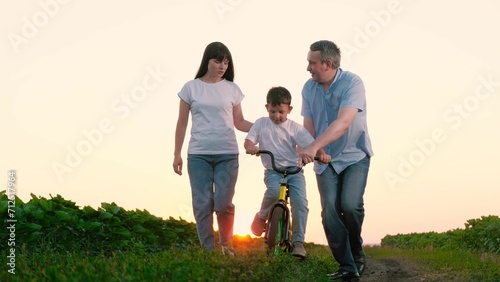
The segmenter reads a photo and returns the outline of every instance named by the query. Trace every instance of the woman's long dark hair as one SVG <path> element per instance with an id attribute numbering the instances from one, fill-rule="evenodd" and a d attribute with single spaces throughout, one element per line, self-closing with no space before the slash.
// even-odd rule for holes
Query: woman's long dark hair
<path id="1" fill-rule="evenodd" d="M 229 81 L 234 81 L 234 69 L 233 62 L 231 54 L 229 50 L 223 43 L 219 42 L 213 42 L 206 46 L 201 63 L 195 78 L 199 78 L 203 76 L 207 73 L 209 60 L 211 59 L 215 59 L 219 61 L 223 61 L 224 59 L 228 59 L 228 66 L 223 76 L 223 78 Z"/>

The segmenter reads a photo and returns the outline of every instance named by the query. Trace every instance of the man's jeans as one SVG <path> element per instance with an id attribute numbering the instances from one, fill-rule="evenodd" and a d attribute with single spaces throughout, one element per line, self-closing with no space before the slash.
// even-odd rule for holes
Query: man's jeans
<path id="1" fill-rule="evenodd" d="M 353 258 L 363 256 L 361 232 L 364 216 L 364 206 L 363 197 L 366 185 L 370 162 L 370 158 L 366 157 L 358 162 L 348 167 L 338 175 L 330 164 L 325 171 L 320 175 L 316 175 L 321 200 L 322 210 L 322 222 L 329 246 L 334 257 L 339 264 L 340 269 L 352 272 L 357 272 L 357 268 Z"/>
<path id="2" fill-rule="evenodd" d="M 235 186 L 237 179 L 239 164 L 237 154 L 204 155 L 194 154 L 188 154 L 188 172 L 190 180 L 192 195 L 192 204 L 199 238 L 202 246 L 208 251 L 214 250 L 215 244 L 213 222 L 213 213 L 216 212 L 221 245 L 226 245 L 233 239 L 233 228 L 235 207 L 232 202 L 235 191 Z"/>

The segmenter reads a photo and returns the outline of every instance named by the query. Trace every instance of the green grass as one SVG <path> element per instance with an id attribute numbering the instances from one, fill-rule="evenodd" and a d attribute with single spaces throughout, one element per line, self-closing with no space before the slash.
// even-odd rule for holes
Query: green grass
<path id="1" fill-rule="evenodd" d="M 424 249 L 404 249 L 385 247 L 368 247 L 364 249 L 368 255 L 377 258 L 394 258 L 403 259 L 409 262 L 415 263 L 421 267 L 422 271 L 434 273 L 437 276 L 443 277 L 444 280 L 467 281 L 500 281 L 500 255 L 488 253 L 483 253 L 475 251 L 458 250 Z"/>
<path id="2" fill-rule="evenodd" d="M 207 253 L 197 246 L 193 246 L 182 250 L 172 248 L 166 251 L 141 254 L 130 252 L 118 252 L 108 255 L 98 255 L 78 253 L 61 253 L 47 252 L 26 256 L 21 254 L 17 257 L 16 274 L 12 275 L 3 270 L 0 280 L 6 281 L 6 274 L 14 281 L 327 281 L 325 274 L 332 271 L 335 266 L 329 251 L 324 245 L 305 244 L 310 256 L 306 259 L 301 261 L 289 254 L 276 255 L 267 255 L 265 243 L 260 239 L 240 238 L 235 248 L 236 257 L 223 256 L 220 252 Z"/>
<path id="3" fill-rule="evenodd" d="M 36 253 L 29 256 L 20 253 L 16 259 L 16 275 L 9 274 L 4 270 L 0 275 L 0 281 L 35 281 L 327 281 L 325 274 L 333 271 L 337 267 L 327 246 L 306 244 L 309 257 L 302 261 L 288 254 L 276 256 L 267 254 L 265 245 L 262 239 L 238 238 L 235 257 L 224 256 L 219 252 L 207 253 L 197 246 L 192 246 L 185 249 L 175 249 L 141 254 L 134 252 L 117 252 L 110 254 L 61 253 L 53 252 Z M 384 247 L 366 247 L 365 250 L 370 259 L 395 258 L 417 265 L 418 269 L 447 281 L 500 281 L 500 256 L 462 251 L 422 250 L 406 250 Z"/>
<path id="4" fill-rule="evenodd" d="M 253 239 L 248 236 L 235 238 L 236 257 L 223 256 L 219 251 L 207 253 L 199 247 L 195 224 L 171 217 L 167 219 L 157 217 L 144 210 L 127 211 L 113 203 L 102 203 L 98 209 L 87 206 L 82 208 L 58 195 L 49 199 L 32 195 L 30 200 L 25 203 L 18 198 L 8 201 L 5 191 L 0 191 L 0 213 L 15 216 L 15 242 L 10 231 L 0 233 L 0 256 L 4 258 L 0 272 L 0 281 L 302 281 L 327 281 L 325 274 L 338 269 L 329 249 L 325 246 L 310 243 L 305 245 L 309 257 L 301 261 L 289 254 L 268 255 L 264 239 Z M 442 233 L 437 232 L 389 235 L 382 239 L 382 247 L 366 247 L 366 253 L 374 259 L 390 257 L 405 260 L 409 263 L 416 262 L 418 269 L 431 273 L 445 281 L 457 278 L 461 281 L 500 281 L 500 218 L 496 216 L 484 216 L 466 221 L 465 229 L 457 229 Z M 15 274 L 9 273 L 8 256 L 15 254 Z"/>

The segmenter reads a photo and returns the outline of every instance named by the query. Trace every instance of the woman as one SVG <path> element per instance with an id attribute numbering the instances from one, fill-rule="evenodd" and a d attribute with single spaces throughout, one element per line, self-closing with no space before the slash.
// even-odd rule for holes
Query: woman
<path id="1" fill-rule="evenodd" d="M 238 86 L 233 82 L 234 74 L 234 67 L 230 51 L 225 45 L 219 42 L 212 42 L 206 48 L 198 72 L 193 80 L 186 83 L 178 94 L 180 98 L 179 115 L 176 128 L 174 159 L 173 165 L 175 173 L 182 175 L 183 161 L 181 155 L 181 151 L 184 140 L 190 111 L 192 118 L 191 136 L 188 148 L 188 162 L 187 167 L 190 180 L 192 195 L 192 202 L 200 243 L 208 251 L 212 251 L 215 246 L 213 223 L 213 213 L 216 213 L 219 231 L 220 241 L 223 253 L 234 254 L 230 244 L 233 236 L 234 206 L 232 202 L 238 173 L 238 146 L 234 128 L 247 133 L 253 124 L 244 119 L 241 106 L 244 96 Z"/>

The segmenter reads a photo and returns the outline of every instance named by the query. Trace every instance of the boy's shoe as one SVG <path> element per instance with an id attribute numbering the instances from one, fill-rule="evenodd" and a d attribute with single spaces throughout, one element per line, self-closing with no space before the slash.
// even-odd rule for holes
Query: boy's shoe
<path id="1" fill-rule="evenodd" d="M 306 257 L 306 252 L 305 250 L 302 242 L 294 242 L 293 244 L 293 248 L 292 255 L 297 257 L 304 258 Z"/>
<path id="2" fill-rule="evenodd" d="M 266 224 L 266 220 L 259 218 L 257 213 L 255 216 L 251 226 L 251 230 L 254 235 L 257 236 L 261 236 L 265 229 Z"/>
<path id="3" fill-rule="evenodd" d="M 232 246 L 229 245 L 225 246 L 223 245 L 221 246 L 222 250 L 222 254 L 225 255 L 234 256 L 234 250 Z"/>

